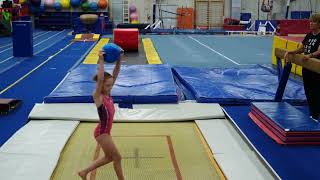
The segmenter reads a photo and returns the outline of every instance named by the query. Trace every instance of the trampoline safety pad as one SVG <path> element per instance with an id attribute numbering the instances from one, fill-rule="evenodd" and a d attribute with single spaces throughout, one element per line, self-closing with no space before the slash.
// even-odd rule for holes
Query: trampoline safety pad
<path id="1" fill-rule="evenodd" d="M 112 131 L 113 140 L 122 156 L 122 166 L 124 175 L 126 179 L 135 179 L 139 180 L 146 179 L 163 179 L 167 180 L 174 179 L 225 179 L 217 165 L 211 160 L 206 148 L 200 138 L 201 135 L 197 131 L 196 127 L 193 122 L 184 122 L 182 123 L 114 123 Z M 97 124 L 95 123 L 80 123 L 80 124 L 65 146 L 55 170 L 51 177 L 52 180 L 59 179 L 79 179 L 76 172 L 81 169 L 89 165 L 93 160 L 103 156 L 103 151 L 96 143 L 93 136 L 93 131 Z M 112 163 L 110 163 L 88 174 L 88 179 L 92 180 L 113 179 L 117 179 Z"/>

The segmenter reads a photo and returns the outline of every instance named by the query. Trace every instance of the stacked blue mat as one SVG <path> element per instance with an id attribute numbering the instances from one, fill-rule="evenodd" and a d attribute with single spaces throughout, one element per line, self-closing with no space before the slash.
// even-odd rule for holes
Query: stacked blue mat
<path id="1" fill-rule="evenodd" d="M 174 67 L 173 71 L 181 83 L 192 92 L 197 102 L 202 103 L 219 103 L 224 105 L 243 104 L 249 104 L 254 101 L 256 102 L 273 101 L 278 87 L 278 77 L 275 71 L 269 68 L 258 65 L 244 68 L 230 68 L 226 69 L 216 68 L 212 69 L 184 67 Z M 287 84 L 287 87 L 284 94 L 284 101 L 300 104 L 306 104 L 306 100 L 302 83 L 296 80 L 290 79 Z"/>
<path id="2" fill-rule="evenodd" d="M 250 117 L 265 133 L 279 144 L 320 144 L 320 123 L 319 123 L 289 104 L 285 102 L 258 102 L 251 104 L 251 111 L 249 114 Z"/>
<path id="3" fill-rule="evenodd" d="M 168 65 L 122 65 L 120 73 L 111 93 L 115 103 L 130 104 L 139 104 L 162 103 L 178 103 L 178 96 L 171 69 Z M 48 96 L 44 98 L 44 103 L 93 103 L 92 94 L 97 84 L 91 78 L 97 73 L 97 65 L 93 65 L 81 64 L 69 74 L 61 84 Z M 105 64 L 105 70 L 112 74 L 113 65 Z"/>

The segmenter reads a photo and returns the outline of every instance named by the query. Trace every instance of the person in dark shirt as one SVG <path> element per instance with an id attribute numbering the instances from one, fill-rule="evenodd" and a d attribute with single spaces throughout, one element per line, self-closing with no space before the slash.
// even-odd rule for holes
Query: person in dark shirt
<path id="1" fill-rule="evenodd" d="M 302 42 L 301 46 L 295 50 L 286 52 L 284 57 L 287 62 L 289 61 L 288 54 L 297 54 L 304 53 L 304 60 L 308 60 L 310 58 L 316 58 L 320 60 L 320 14 L 313 14 L 310 19 L 310 28 L 311 32 L 307 34 Z M 305 92 L 309 107 L 310 116 L 315 120 L 319 120 L 320 112 L 320 74 L 309 70 L 303 67 L 302 72 Z"/>

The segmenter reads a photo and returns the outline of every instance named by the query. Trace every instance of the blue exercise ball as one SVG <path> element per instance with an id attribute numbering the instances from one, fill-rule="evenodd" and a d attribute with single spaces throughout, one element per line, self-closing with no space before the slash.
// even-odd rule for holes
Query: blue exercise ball
<path id="1" fill-rule="evenodd" d="M 70 0 L 70 3 L 72 7 L 76 7 L 75 8 L 80 6 L 81 2 L 80 0 Z"/>
<path id="2" fill-rule="evenodd" d="M 54 6 L 57 11 L 61 10 L 62 8 L 62 6 L 60 2 L 55 2 L 55 5 Z"/>
<path id="3" fill-rule="evenodd" d="M 98 4 L 95 2 L 91 2 L 90 5 L 90 9 L 94 11 L 97 11 L 98 9 Z"/>
<path id="4" fill-rule="evenodd" d="M 121 52 L 121 48 L 117 45 L 113 43 L 106 43 L 108 44 L 104 45 L 102 49 L 105 53 L 104 57 L 104 61 L 108 63 L 112 63 L 118 60 L 119 60 Z"/>

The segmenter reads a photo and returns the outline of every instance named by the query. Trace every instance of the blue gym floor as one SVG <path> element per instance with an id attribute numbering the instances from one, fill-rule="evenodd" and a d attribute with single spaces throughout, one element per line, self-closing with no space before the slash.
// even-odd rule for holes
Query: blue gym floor
<path id="1" fill-rule="evenodd" d="M 0 98 L 15 98 L 23 100 L 23 104 L 19 108 L 7 115 L 0 116 L 0 146 L 4 144 L 16 131 L 27 123 L 29 114 L 35 103 L 39 103 L 43 102 L 43 98 L 52 92 L 71 69 L 77 66 L 85 55 L 94 45 L 94 43 L 71 43 L 72 37 L 68 35 L 72 30 L 56 31 L 46 31 L 36 30 L 33 35 L 34 41 L 34 56 L 30 58 L 12 58 L 11 38 L 0 38 Z M 232 67 L 241 67 L 256 64 L 270 65 L 273 37 L 218 36 L 202 35 L 150 35 L 141 37 L 151 37 L 155 47 L 163 63 L 175 66 L 206 67 L 206 68 L 219 67 L 225 68 Z M 265 158 L 281 178 L 286 179 L 315 179 L 319 176 L 318 165 L 320 157 L 320 146 L 280 146 L 266 137 L 248 118 L 247 114 L 249 109 L 249 106 L 228 106 L 224 108 L 231 116 L 244 135 L 250 142 Z M 306 111 L 306 107 L 300 107 L 302 111 Z"/>
<path id="2" fill-rule="evenodd" d="M 151 37 L 154 43 L 162 61 L 171 65 L 187 66 L 194 67 L 204 67 L 208 68 L 217 67 L 236 67 L 257 64 L 270 64 L 271 60 L 273 37 L 253 37 L 231 36 L 189 35 L 170 35 L 166 36 L 156 35 Z"/>
<path id="3" fill-rule="evenodd" d="M 69 32 L 72 32 L 69 30 L 65 30 L 61 31 L 37 31 L 33 33 L 33 47 L 34 45 L 33 52 L 36 57 L 38 55 L 49 47 L 54 45 L 58 42 L 65 38 Z M 2 38 L 1 37 L 0 50 L 0 73 L 6 71 L 6 70 L 11 68 L 25 60 L 27 58 L 16 58 L 12 56 L 13 52 L 11 38 L 4 37 L 2 42 Z"/>

